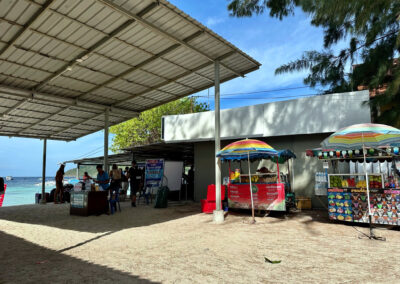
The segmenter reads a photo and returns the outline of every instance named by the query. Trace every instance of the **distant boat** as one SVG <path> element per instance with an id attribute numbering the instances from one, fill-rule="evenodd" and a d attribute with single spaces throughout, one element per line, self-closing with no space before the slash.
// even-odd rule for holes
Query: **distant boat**
<path id="1" fill-rule="evenodd" d="M 6 176 L 6 180 L 8 181 L 13 180 L 13 177 L 11 176 Z"/>

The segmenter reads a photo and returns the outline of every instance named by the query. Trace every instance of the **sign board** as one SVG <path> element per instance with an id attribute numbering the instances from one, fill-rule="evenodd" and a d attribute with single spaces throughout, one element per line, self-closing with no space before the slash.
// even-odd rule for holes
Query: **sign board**
<path id="1" fill-rule="evenodd" d="M 85 192 L 71 192 L 70 206 L 76 208 L 82 208 L 86 207 L 87 203 L 87 193 Z"/>
<path id="2" fill-rule="evenodd" d="M 167 181 L 167 185 L 170 191 L 180 191 L 181 189 L 182 180 L 183 166 L 183 162 L 179 161 L 165 161 L 164 166 L 164 176 L 166 177 Z"/>
<path id="3" fill-rule="evenodd" d="M 162 159 L 148 159 L 150 160 L 146 160 L 145 173 L 145 181 L 146 187 L 152 187 L 150 188 L 156 187 L 160 187 L 162 184 L 162 182 L 164 174 L 164 160 Z"/>
<path id="4" fill-rule="evenodd" d="M 286 211 L 285 196 L 285 188 L 283 183 L 263 184 L 265 183 L 256 184 L 252 184 L 252 188 L 254 207 L 256 209 L 266 210 L 281 211 Z M 251 209 L 251 203 L 250 184 L 228 184 L 228 202 L 230 208 L 236 208 Z"/>
<path id="5" fill-rule="evenodd" d="M 328 161 L 324 161 L 323 164 L 323 168 L 325 169 L 329 169 L 329 165 Z"/>

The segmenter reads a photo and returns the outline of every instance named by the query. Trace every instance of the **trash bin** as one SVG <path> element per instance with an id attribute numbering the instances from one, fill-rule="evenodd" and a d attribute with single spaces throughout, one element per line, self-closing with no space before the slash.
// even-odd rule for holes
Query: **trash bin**
<path id="1" fill-rule="evenodd" d="M 164 186 L 159 189 L 158 190 L 156 195 L 155 204 L 154 208 L 167 208 L 168 206 L 168 198 L 169 188 L 166 186 Z"/>

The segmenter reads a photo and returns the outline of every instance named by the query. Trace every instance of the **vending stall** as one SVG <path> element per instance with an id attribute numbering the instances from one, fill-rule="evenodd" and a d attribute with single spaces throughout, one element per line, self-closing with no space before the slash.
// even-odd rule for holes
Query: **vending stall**
<path id="1" fill-rule="evenodd" d="M 362 124 L 348 127 L 333 134 L 321 143 L 322 148 L 307 151 L 307 156 L 316 157 L 335 170 L 331 173 L 326 173 L 326 181 L 329 217 L 331 220 L 400 226 L 400 200 L 399 173 L 395 162 L 400 160 L 399 150 L 400 138 L 400 130 L 389 126 L 376 124 Z M 354 167 L 353 172 L 337 173 L 338 163 L 353 163 Z M 367 170 L 368 166 L 372 170 Z"/>
<path id="2" fill-rule="evenodd" d="M 286 211 L 286 195 L 291 192 L 290 175 L 290 169 L 286 175 L 279 171 L 279 164 L 286 163 L 295 158 L 294 153 L 289 150 L 276 150 L 264 142 L 252 139 L 247 139 L 232 143 L 221 150 L 217 156 L 221 157 L 221 160 L 229 163 L 228 200 L 228 204 L 229 208 L 254 209 L 273 211 Z M 270 160 L 277 164 L 277 172 L 270 172 L 267 168 L 263 167 L 252 173 L 250 169 L 250 163 L 264 159 Z M 246 159 L 248 163 L 248 173 L 243 173 L 238 169 L 231 171 L 231 161 L 241 161 Z"/>

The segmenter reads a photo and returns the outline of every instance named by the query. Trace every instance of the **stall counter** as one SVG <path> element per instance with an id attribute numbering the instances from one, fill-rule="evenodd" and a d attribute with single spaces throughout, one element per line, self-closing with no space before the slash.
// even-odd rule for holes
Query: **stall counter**
<path id="1" fill-rule="evenodd" d="M 70 209 L 70 215 L 78 215 L 82 216 L 97 215 L 109 212 L 108 211 L 108 198 L 107 200 L 108 192 L 106 191 L 78 191 L 76 192 L 71 192 Z"/>
<path id="2" fill-rule="evenodd" d="M 254 205 L 255 209 L 265 210 L 282 211 L 286 211 L 285 196 L 285 183 L 252 183 L 252 189 Z M 234 184 L 236 183 L 231 183 L 227 185 L 228 189 L 228 204 L 229 208 L 251 209 L 251 203 L 250 184 L 242 183 Z"/>

